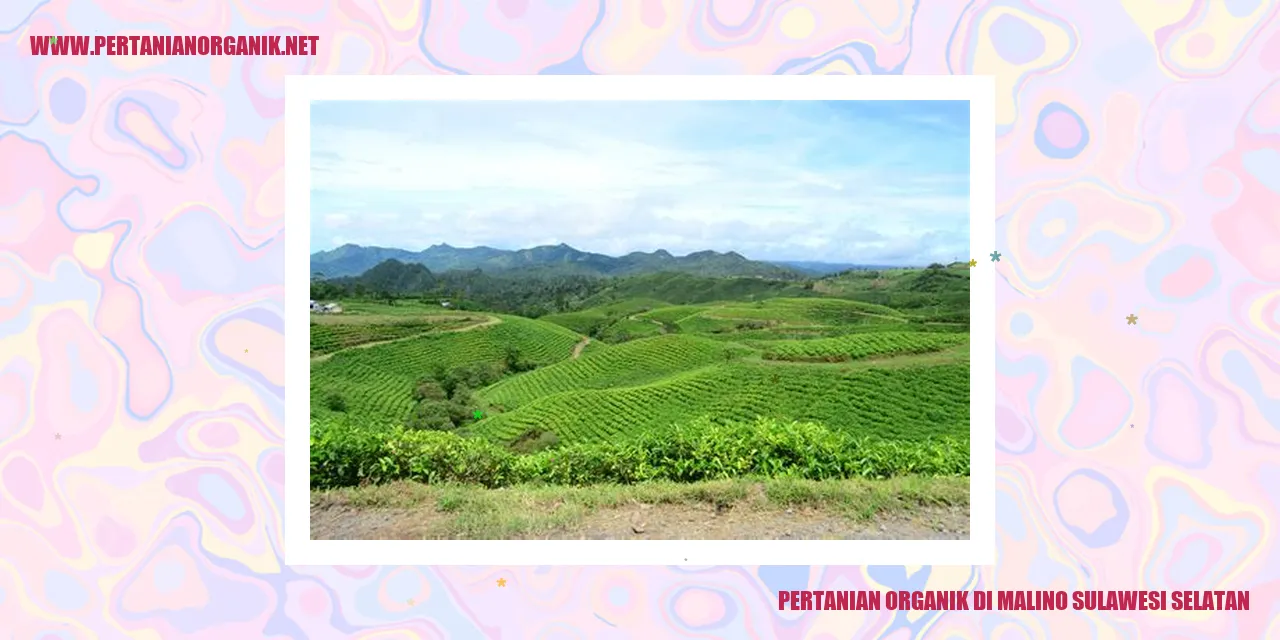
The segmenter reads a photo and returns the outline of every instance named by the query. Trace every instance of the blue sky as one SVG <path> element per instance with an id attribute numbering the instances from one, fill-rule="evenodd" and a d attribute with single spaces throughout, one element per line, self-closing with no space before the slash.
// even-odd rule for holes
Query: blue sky
<path id="1" fill-rule="evenodd" d="M 884 101 L 534 102 L 370 102 L 321 102 L 312 105 L 312 252 L 350 243 L 418 250 L 440 243 L 513 249 L 559 243 L 610 255 L 665 249 L 677 255 L 701 250 L 734 251 L 758 260 L 805 260 L 878 264 L 918 264 L 969 258 L 969 111 L 967 102 Z"/>

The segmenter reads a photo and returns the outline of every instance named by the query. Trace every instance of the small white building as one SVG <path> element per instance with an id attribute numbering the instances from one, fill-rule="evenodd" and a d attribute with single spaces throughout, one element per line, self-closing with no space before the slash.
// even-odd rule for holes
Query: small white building
<path id="1" fill-rule="evenodd" d="M 318 312 L 322 310 L 322 306 L 314 300 L 310 300 L 310 312 Z"/>
<path id="2" fill-rule="evenodd" d="M 440 305 L 445 308 L 449 308 L 452 306 L 451 302 L 446 300 L 442 300 L 441 302 L 440 300 Z"/>

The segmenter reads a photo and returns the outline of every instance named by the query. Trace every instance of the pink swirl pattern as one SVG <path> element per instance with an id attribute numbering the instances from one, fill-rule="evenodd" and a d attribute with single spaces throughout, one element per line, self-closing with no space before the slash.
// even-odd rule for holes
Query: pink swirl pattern
<path id="1" fill-rule="evenodd" d="M 0 636 L 28 638 L 154 637 L 903 638 L 1070 637 L 1259 638 L 1280 633 L 1280 282 L 1280 23 L 1276 0 L 1208 2 L 926 2 L 847 0 L 434 1 L 192 0 L 174 3 L 13 0 L 0 8 L 0 349 Z M 290 74 L 512 73 L 845 74 L 982 74 L 996 77 L 998 150 L 998 269 L 997 565 L 985 567 L 288 567 L 282 562 L 283 77 Z M 775 592 L 794 589 L 1251 589 L 1248 613 L 1092 612 L 779 612 Z M 316 34 L 322 44 L 315 58 L 62 58 L 29 56 L 27 34 L 194 33 Z"/>

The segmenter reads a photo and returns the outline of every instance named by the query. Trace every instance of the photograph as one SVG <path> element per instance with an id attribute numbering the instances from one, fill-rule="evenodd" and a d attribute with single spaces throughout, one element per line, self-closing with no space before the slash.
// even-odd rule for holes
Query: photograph
<path id="1" fill-rule="evenodd" d="M 327 540 L 970 540 L 971 410 L 970 277 L 980 259 L 971 250 L 970 102 L 961 100 L 376 100 L 312 100 L 309 137 L 309 441 L 310 539 Z"/>

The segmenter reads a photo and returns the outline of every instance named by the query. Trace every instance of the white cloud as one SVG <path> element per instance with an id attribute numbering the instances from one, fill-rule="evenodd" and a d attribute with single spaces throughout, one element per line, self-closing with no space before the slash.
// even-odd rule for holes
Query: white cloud
<path id="1" fill-rule="evenodd" d="M 350 242 L 417 249 L 441 242 L 514 248 L 563 242 L 582 249 L 614 254 L 663 248 L 678 254 L 705 249 L 732 250 L 760 259 L 807 259 L 849 262 L 889 259 L 912 261 L 950 259 L 953 248 L 962 255 L 968 250 L 968 171 L 903 170 L 920 141 L 891 148 L 887 136 L 867 134 L 875 146 L 850 132 L 805 137 L 772 135 L 783 142 L 751 144 L 752 131 L 741 125 L 742 140 L 727 134 L 715 145 L 702 138 L 696 122 L 682 122 L 692 133 L 650 122 L 635 127 L 602 116 L 495 121 L 493 117 L 435 123 L 426 130 L 394 130 L 371 118 L 357 125 L 313 123 L 313 207 L 317 220 L 314 242 Z M 860 163 L 846 160 L 850 156 L 866 156 Z M 849 152 L 856 146 L 880 148 Z"/>

